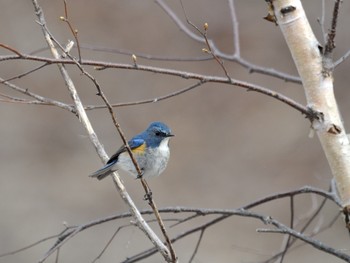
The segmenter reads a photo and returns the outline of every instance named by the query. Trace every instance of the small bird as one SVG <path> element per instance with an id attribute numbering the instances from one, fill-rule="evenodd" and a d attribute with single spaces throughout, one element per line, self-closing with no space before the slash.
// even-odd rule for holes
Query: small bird
<path id="1" fill-rule="evenodd" d="M 165 124 L 161 122 L 152 122 L 146 130 L 132 138 L 128 143 L 133 154 L 141 170 L 143 178 L 148 178 L 160 175 L 166 168 L 170 155 L 169 147 L 168 144 L 170 137 L 174 136 L 171 132 L 170 128 Z M 139 176 L 124 144 L 108 161 L 104 167 L 91 174 L 90 177 L 95 177 L 100 180 L 117 170 L 120 169 L 130 173 L 134 178 L 138 178 Z"/>

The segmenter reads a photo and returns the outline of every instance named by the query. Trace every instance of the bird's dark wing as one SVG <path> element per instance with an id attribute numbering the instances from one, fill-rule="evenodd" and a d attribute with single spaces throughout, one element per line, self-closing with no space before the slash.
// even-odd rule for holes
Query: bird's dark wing
<path id="1" fill-rule="evenodd" d="M 141 138 L 132 138 L 128 143 L 131 150 L 134 150 L 144 145 L 145 143 L 145 141 Z M 111 156 L 112 157 L 108 160 L 107 164 L 113 163 L 117 161 L 120 154 L 128 150 L 127 149 L 124 145 L 122 146 L 121 146 L 115 154 Z"/>

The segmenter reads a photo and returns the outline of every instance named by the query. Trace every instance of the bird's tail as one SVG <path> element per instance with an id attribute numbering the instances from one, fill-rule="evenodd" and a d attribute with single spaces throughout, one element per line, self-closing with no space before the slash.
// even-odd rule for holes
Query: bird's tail
<path id="1" fill-rule="evenodd" d="M 104 167 L 89 175 L 91 177 L 98 178 L 96 179 L 101 180 L 107 176 L 115 171 L 113 168 L 114 162 L 113 162 L 104 166 Z"/>

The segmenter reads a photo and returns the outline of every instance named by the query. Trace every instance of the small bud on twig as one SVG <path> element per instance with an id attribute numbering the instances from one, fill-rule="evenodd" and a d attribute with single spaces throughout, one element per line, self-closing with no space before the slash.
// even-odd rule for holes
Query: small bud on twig
<path id="1" fill-rule="evenodd" d="M 134 54 L 132 54 L 132 59 L 134 64 L 136 65 L 137 63 L 137 56 Z"/>

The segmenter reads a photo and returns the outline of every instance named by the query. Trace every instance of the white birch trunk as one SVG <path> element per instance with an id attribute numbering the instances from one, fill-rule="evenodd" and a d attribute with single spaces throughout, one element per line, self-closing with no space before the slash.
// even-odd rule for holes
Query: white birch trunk
<path id="1" fill-rule="evenodd" d="M 337 185 L 340 197 L 344 207 L 350 207 L 350 148 L 349 141 L 342 122 L 333 90 L 333 79 L 332 72 L 324 68 L 324 58 L 319 48 L 319 44 L 311 28 L 304 11 L 300 0 L 274 0 L 273 3 L 275 15 L 279 26 L 285 38 L 302 81 L 309 107 L 323 114 L 323 119 L 312 121 L 312 128 L 316 131 L 321 143 Z"/>

